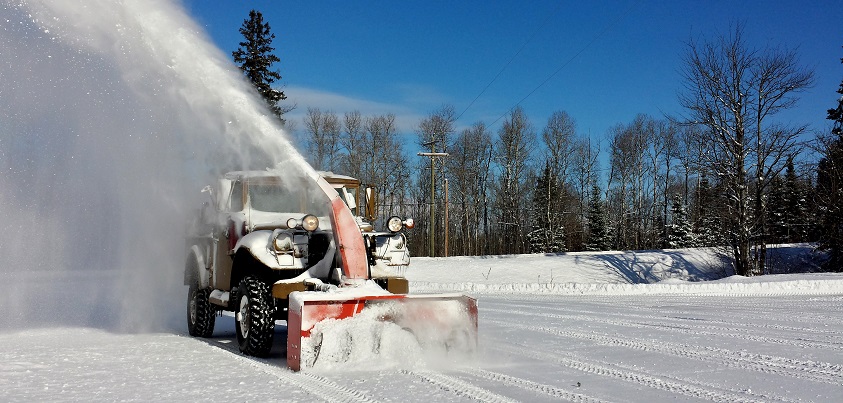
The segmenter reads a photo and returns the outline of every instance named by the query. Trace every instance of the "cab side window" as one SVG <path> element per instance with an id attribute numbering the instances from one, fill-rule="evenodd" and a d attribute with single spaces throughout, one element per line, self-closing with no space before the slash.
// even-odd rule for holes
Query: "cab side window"
<path id="1" fill-rule="evenodd" d="M 243 183 L 240 181 L 235 181 L 232 185 L 231 198 L 230 203 L 231 212 L 242 211 L 244 207 L 243 204 Z"/>

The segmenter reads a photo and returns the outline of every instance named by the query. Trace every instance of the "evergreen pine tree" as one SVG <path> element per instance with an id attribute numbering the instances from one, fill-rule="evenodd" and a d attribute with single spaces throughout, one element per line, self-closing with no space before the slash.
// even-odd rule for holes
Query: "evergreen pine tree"
<path id="1" fill-rule="evenodd" d="M 788 235 L 788 225 L 787 212 L 788 206 L 787 197 L 784 180 L 777 174 L 771 181 L 769 187 L 769 194 L 767 202 L 768 207 L 767 210 L 768 217 L 767 217 L 769 232 L 769 241 L 776 243 L 786 242 Z"/>
<path id="2" fill-rule="evenodd" d="M 697 246 L 717 246 L 721 244 L 722 236 L 718 235 L 721 232 L 719 228 L 719 216 L 715 207 L 717 204 L 715 191 L 711 186 L 707 177 L 702 177 L 697 190 L 698 197 L 697 201 L 698 211 L 694 226 L 697 237 Z"/>
<path id="3" fill-rule="evenodd" d="M 807 199 L 801 183 L 796 174 L 793 162 L 793 157 L 788 159 L 786 168 L 784 184 L 784 200 L 785 204 L 784 215 L 786 230 L 784 241 L 789 243 L 794 242 L 802 242 L 806 240 L 807 236 Z"/>
<path id="4" fill-rule="evenodd" d="M 671 215 L 671 223 L 668 227 L 667 231 L 667 244 L 668 248 L 686 248 L 696 246 L 696 238 L 693 232 L 692 226 L 687 216 L 685 205 L 679 195 L 674 195 L 672 202 Z"/>
<path id="5" fill-rule="evenodd" d="M 600 191 L 597 185 L 593 185 L 591 195 L 589 202 L 589 208 L 587 217 L 589 225 L 589 232 L 586 244 L 586 250 L 596 251 L 607 250 L 610 248 L 610 236 L 602 201 L 600 197 Z"/>
<path id="6" fill-rule="evenodd" d="M 828 113 L 827 118 L 833 122 L 832 134 L 837 136 L 838 141 L 843 135 L 843 82 L 842 80 L 837 92 L 839 94 L 842 96 L 838 99 L 836 108 L 830 109 L 826 112 Z M 843 63 L 843 58 L 841 58 L 841 63 Z"/>
<path id="7" fill-rule="evenodd" d="M 281 78 L 280 72 L 271 69 L 272 65 L 280 60 L 273 52 L 272 42 L 275 37 L 270 31 L 270 25 L 264 22 L 262 13 L 251 9 L 248 19 L 244 20 L 243 24 L 239 31 L 245 39 L 239 43 L 239 48 L 231 53 L 234 61 L 257 90 L 273 113 L 280 117 L 291 109 L 278 106 L 279 101 L 286 99 L 285 92 L 272 88 L 272 84 Z"/>
<path id="8" fill-rule="evenodd" d="M 533 201 L 532 222 L 531 230 L 528 235 L 531 253 L 556 253 L 565 251 L 565 233 L 560 210 L 561 196 L 560 186 L 557 180 L 552 174 L 549 164 L 546 163 L 541 175 L 537 179 L 537 185 L 534 191 Z"/>
<path id="9" fill-rule="evenodd" d="M 821 218 L 821 245 L 830 251 L 830 258 L 827 264 L 828 269 L 834 271 L 843 271 L 843 81 L 836 93 L 841 95 L 837 102 L 836 108 L 828 110 L 828 119 L 833 121 L 832 135 L 827 141 L 825 153 L 818 166 L 817 173 L 817 201 Z"/>

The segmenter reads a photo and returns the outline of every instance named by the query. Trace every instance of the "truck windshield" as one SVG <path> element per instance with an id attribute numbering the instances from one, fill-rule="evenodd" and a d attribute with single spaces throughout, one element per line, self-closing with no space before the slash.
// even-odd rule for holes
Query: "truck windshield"
<path id="1" fill-rule="evenodd" d="M 252 209 L 266 212 L 295 213 L 325 215 L 330 211 L 329 201 L 326 195 L 316 186 L 303 186 L 294 190 L 280 183 L 270 183 L 250 182 L 248 186 L 248 202 Z"/>
<path id="2" fill-rule="evenodd" d="M 249 184 L 249 199 L 251 207 L 257 210 L 269 212 L 302 212 L 302 204 L 299 199 L 299 196 L 283 189 L 281 186 L 273 184 Z"/>

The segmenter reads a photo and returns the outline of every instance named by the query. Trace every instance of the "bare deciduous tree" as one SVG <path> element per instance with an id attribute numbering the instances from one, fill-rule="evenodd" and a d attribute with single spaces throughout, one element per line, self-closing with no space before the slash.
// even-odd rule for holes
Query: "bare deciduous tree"
<path id="1" fill-rule="evenodd" d="M 435 233 L 444 225 L 443 213 L 437 215 L 436 211 L 443 211 L 444 201 L 444 193 L 441 188 L 447 175 L 447 167 L 440 157 L 429 157 L 429 160 L 418 161 L 419 172 L 423 171 L 424 167 L 429 166 L 427 178 L 421 179 L 418 184 L 436 195 L 434 200 L 424 194 L 422 188 L 418 194 L 426 201 L 427 211 L 425 215 L 430 218 L 420 224 L 419 229 L 427 232 L 427 242 L 433 244 L 428 247 L 428 255 L 433 256 L 436 250 L 444 250 L 444 237 L 436 237 Z M 419 145 L 427 149 L 431 152 L 446 152 L 450 143 L 450 139 L 454 132 L 455 112 L 453 106 L 447 105 L 432 113 L 426 118 L 421 120 L 416 130 Z"/>
<path id="2" fill-rule="evenodd" d="M 546 126 L 542 132 L 542 139 L 546 148 L 544 149 L 545 158 L 550 166 L 552 174 L 563 183 L 567 181 L 567 177 L 571 163 L 571 159 L 576 138 L 576 124 L 573 118 L 565 111 L 557 111 L 552 114 L 548 121 Z"/>
<path id="3" fill-rule="evenodd" d="M 651 201 L 644 198 L 648 193 L 645 188 L 646 182 L 651 177 L 646 171 L 645 159 L 648 147 L 652 142 L 655 123 L 652 118 L 645 115 L 638 115 L 629 125 L 620 124 L 610 129 L 610 149 L 611 147 L 609 186 L 611 190 L 609 202 L 616 239 L 616 246 L 623 248 L 632 248 L 637 249 L 643 246 L 643 237 L 646 224 L 645 211 L 649 210 L 648 206 Z"/>
<path id="4" fill-rule="evenodd" d="M 395 116 L 391 114 L 370 117 L 365 120 L 364 129 L 365 136 L 362 150 L 364 154 L 362 175 L 359 177 L 363 183 L 374 186 L 377 190 L 379 197 L 375 205 L 375 217 L 380 218 L 385 218 L 392 214 L 397 214 L 403 201 L 406 188 L 406 179 L 408 162 L 397 136 L 397 128 L 395 124 Z"/>
<path id="5" fill-rule="evenodd" d="M 305 131 L 307 135 L 308 153 L 308 159 L 315 169 L 333 171 L 339 166 L 340 128 L 339 120 L 335 114 L 331 112 L 323 112 L 318 108 L 309 107 L 304 118 Z"/>
<path id="6" fill-rule="evenodd" d="M 683 73 L 686 91 L 679 97 L 680 104 L 688 111 L 687 121 L 704 125 L 708 128 L 702 162 L 723 182 L 728 198 L 728 229 L 735 261 L 736 274 L 745 275 L 759 274 L 765 265 L 764 234 L 764 213 L 763 193 L 771 173 L 781 169 L 782 156 L 792 154 L 796 138 L 803 128 L 786 127 L 770 122 L 770 117 L 781 110 L 792 106 L 797 99 L 795 95 L 812 84 L 813 72 L 798 65 L 795 52 L 776 49 L 750 49 L 744 40 L 742 26 L 738 25 L 729 36 L 721 36 L 713 42 L 699 43 L 690 40 L 684 60 Z M 751 261 L 750 251 L 752 244 L 757 241 L 761 245 L 755 259 Z M 754 196 L 750 191 L 751 184 L 755 186 Z"/>
<path id="7" fill-rule="evenodd" d="M 487 189 L 488 189 L 490 157 L 492 148 L 491 136 L 484 124 L 479 122 L 459 133 L 449 148 L 450 155 L 447 160 L 447 164 L 450 181 L 450 195 L 455 202 L 452 216 L 456 217 L 457 234 L 460 241 L 452 243 L 455 253 L 466 255 L 474 255 L 483 253 L 481 241 L 485 244 L 482 230 L 484 214 L 488 211 Z"/>
<path id="8" fill-rule="evenodd" d="M 573 183 L 572 187 L 577 194 L 578 198 L 578 205 L 576 211 L 576 225 L 568 225 L 569 229 L 576 227 L 576 231 L 569 231 L 572 246 L 571 250 L 580 250 L 584 248 L 586 240 L 584 230 L 588 224 L 586 215 L 589 198 L 589 193 L 597 183 L 598 161 L 600 146 L 599 144 L 592 144 L 591 137 L 586 137 L 577 139 L 574 146 L 572 160 L 573 171 L 572 174 Z"/>
<path id="9" fill-rule="evenodd" d="M 499 170 L 496 198 L 496 210 L 500 234 L 498 238 L 501 242 L 500 253 L 521 253 L 527 250 L 525 232 L 527 228 L 526 208 L 529 203 L 529 193 L 525 187 L 528 182 L 530 171 L 529 165 L 534 144 L 535 133 L 533 127 L 520 107 L 516 107 L 505 120 L 499 132 L 499 138 L 495 151 L 495 161 Z"/>
<path id="10" fill-rule="evenodd" d="M 359 111 L 345 112 L 343 124 L 343 133 L 339 140 L 344 151 L 341 166 L 342 173 L 356 178 L 362 178 L 363 172 L 363 164 L 366 153 L 365 148 L 366 147 L 365 134 L 363 130 L 363 119 Z"/>

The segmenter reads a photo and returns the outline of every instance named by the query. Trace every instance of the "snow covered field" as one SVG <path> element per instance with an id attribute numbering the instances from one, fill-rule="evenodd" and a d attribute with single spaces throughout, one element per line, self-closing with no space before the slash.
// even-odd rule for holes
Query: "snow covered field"
<path id="1" fill-rule="evenodd" d="M 505 257 L 415 259 L 409 274 L 415 288 L 430 291 L 470 289 L 479 299 L 481 350 L 471 359 L 458 362 L 399 353 L 392 356 L 363 352 L 364 362 L 344 363 L 296 374 L 285 368 L 281 341 L 268 360 L 239 355 L 234 340 L 233 318 L 219 318 L 213 339 L 190 339 L 180 322 L 183 307 L 177 303 L 170 307 L 174 316 L 161 332 L 123 333 L 89 319 L 86 325 L 20 326 L 0 332 L 0 401 L 120 400 L 175 401 L 190 400 L 265 401 L 559 401 L 842 401 L 843 393 L 843 276 L 826 274 L 790 274 L 751 279 L 732 277 L 717 281 L 686 281 L 715 277 L 724 267 L 706 263 L 718 260 L 713 250 L 515 256 Z M 277 341 L 285 337 L 283 326 L 277 326 Z M 83 282 L 77 282 L 77 290 L 84 295 Z"/>

